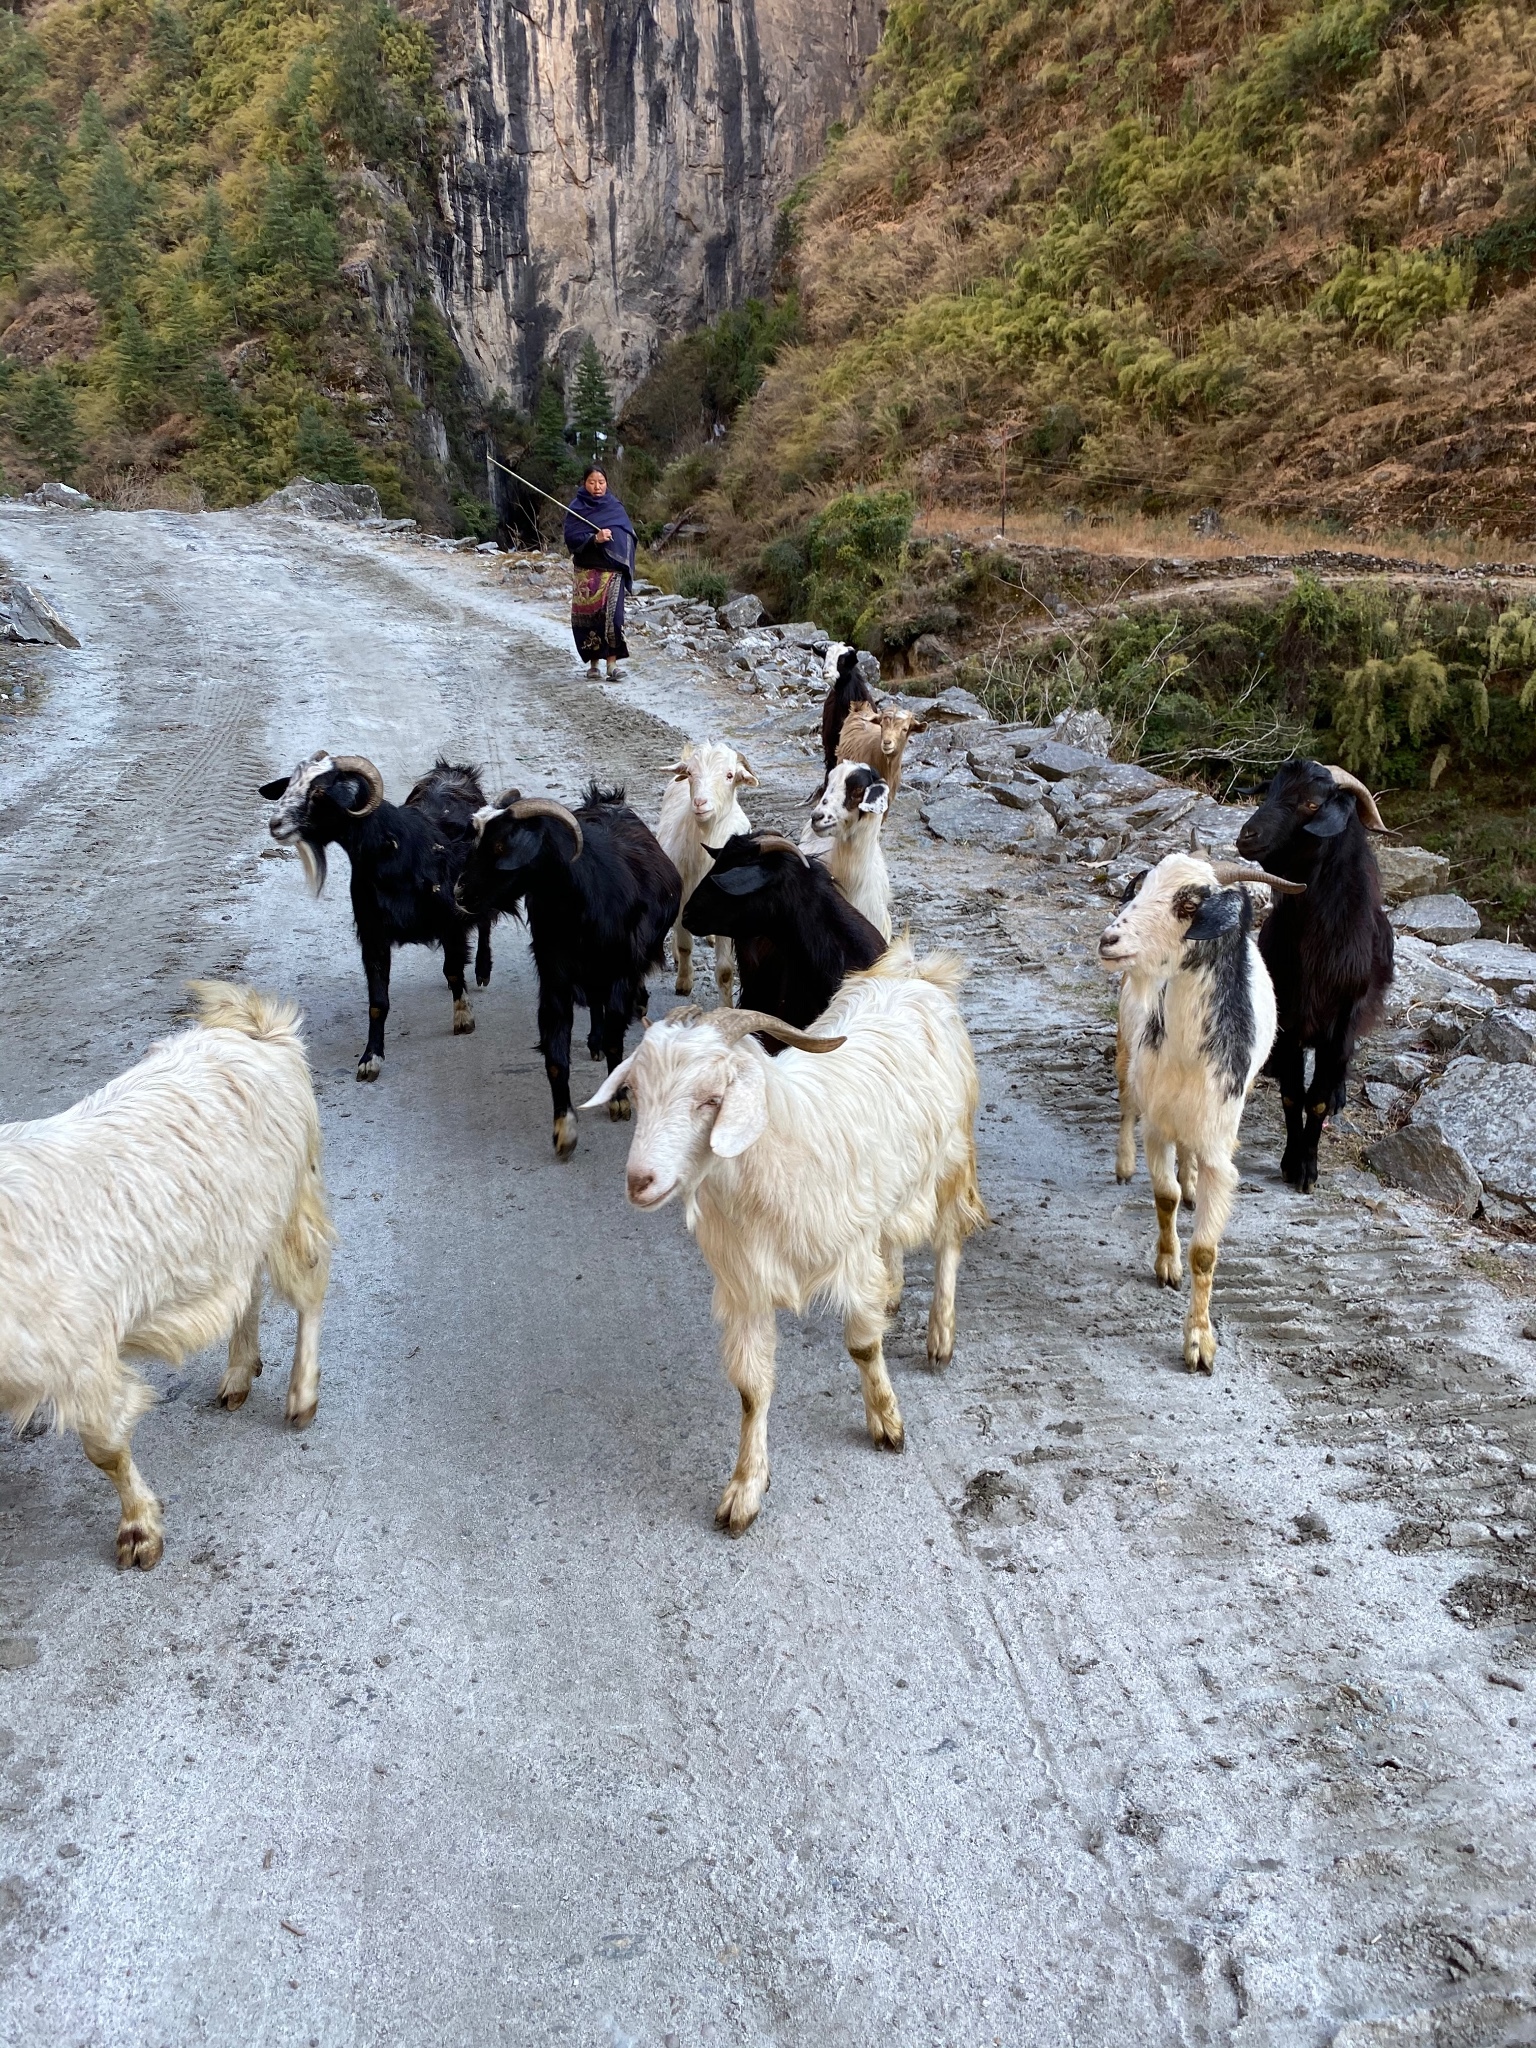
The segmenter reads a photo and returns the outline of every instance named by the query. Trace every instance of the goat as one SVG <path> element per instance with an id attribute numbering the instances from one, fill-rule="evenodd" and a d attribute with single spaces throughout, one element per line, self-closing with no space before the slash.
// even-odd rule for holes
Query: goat
<path id="1" fill-rule="evenodd" d="M 803 1028 L 821 1014 L 849 972 L 871 968 L 884 950 L 884 940 L 870 921 L 846 901 L 822 863 L 810 859 L 781 834 L 758 832 L 735 836 L 711 854 L 712 869 L 691 896 L 682 917 L 694 934 L 721 933 L 734 942 L 742 1003 Z"/>
<path id="2" fill-rule="evenodd" d="M 132 1459 L 132 1430 L 156 1399 L 129 1362 L 135 1355 L 180 1361 L 228 1334 L 230 1347 L 218 1398 L 227 1409 L 242 1406 L 261 1364 L 258 1336 L 264 1271 L 278 1296 L 298 1309 L 298 1335 L 286 1401 L 287 1420 L 298 1430 L 312 1422 L 319 1398 L 318 1342 L 333 1236 L 321 1174 L 318 1115 L 294 1007 L 224 983 L 192 983 L 197 1023 L 153 1047 L 134 1067 L 71 1108 L 40 1121 L 0 1125 L 0 1408 L 18 1430 L 42 1407 L 57 1428 L 76 1431 L 87 1457 L 113 1481 L 122 1505 L 115 1552 L 119 1568 L 151 1569 L 164 1554 L 163 1512 Z"/>
<path id="3" fill-rule="evenodd" d="M 872 769 L 862 763 L 842 762 L 835 765 L 800 837 L 800 851 L 824 862 L 828 872 L 849 903 L 870 921 L 888 944 L 892 933 L 890 876 L 880 841 L 881 824 L 888 808 L 888 789 Z"/>
<path id="4" fill-rule="evenodd" d="M 861 707 L 853 712 L 844 724 L 835 757 L 840 761 L 858 761 L 870 766 L 887 784 L 889 799 L 893 802 L 900 786 L 904 753 L 910 735 L 918 726 L 913 714 L 887 704 L 876 709 Z"/>
<path id="5" fill-rule="evenodd" d="M 716 848 L 732 836 L 750 831 L 750 822 L 739 801 L 739 789 L 757 784 L 757 777 L 743 755 L 727 744 L 708 740 L 701 745 L 686 744 L 678 761 L 671 766 L 672 779 L 664 793 L 655 836 L 680 873 L 684 903 L 711 866 L 707 849 Z M 721 1004 L 730 1008 L 735 966 L 730 938 L 714 938 L 715 976 Z M 693 935 L 680 920 L 673 931 L 677 966 L 676 993 L 691 994 Z"/>
<path id="6" fill-rule="evenodd" d="M 874 700 L 859 671 L 858 649 L 843 645 L 828 651 L 826 667 L 831 686 L 823 705 L 821 721 L 821 732 L 825 774 L 830 775 L 838 757 L 837 749 L 846 719 L 855 704 L 873 706 Z"/>
<path id="7" fill-rule="evenodd" d="M 573 1011 L 578 1000 L 590 1011 L 588 1049 L 593 1059 L 606 1055 L 610 1074 L 621 1065 L 627 1027 L 646 1013 L 648 972 L 661 966 L 666 933 L 677 920 L 683 888 L 676 867 L 618 789 L 603 790 L 592 783 L 576 813 L 549 799 L 524 799 L 513 789 L 476 815 L 476 841 L 458 883 L 459 900 L 472 917 L 525 908 L 538 979 L 538 1039 L 553 1097 L 553 1145 L 561 1160 L 575 1152 L 578 1120 L 571 1104 L 569 1076 Z M 628 1118 L 630 1100 L 622 1094 L 609 1099 L 611 1118 Z"/>
<path id="8" fill-rule="evenodd" d="M 319 895 L 326 881 L 328 844 L 340 844 L 351 865 L 351 902 L 368 988 L 370 1029 L 355 1073 L 359 1082 L 374 1082 L 382 1069 L 393 948 L 405 944 L 439 945 L 453 1002 L 453 1034 L 471 1034 L 476 1026 L 465 986 L 469 925 L 454 901 L 454 887 L 474 839 L 474 815 L 486 803 L 476 770 L 441 760 L 414 784 L 401 807 L 384 802 L 382 777 L 372 762 L 361 756 L 333 756 L 322 749 L 289 775 L 260 785 L 260 795 L 277 803 L 268 831 L 279 844 L 296 844 L 313 894 Z M 484 987 L 492 976 L 491 915 L 480 919 L 475 964 L 476 986 Z"/>
<path id="9" fill-rule="evenodd" d="M 1098 945 L 1101 964 L 1136 986 L 1132 1014 L 1141 1024 L 1128 1050 L 1127 1086 L 1134 1113 L 1141 1118 L 1158 1219 L 1155 1275 L 1162 1285 L 1177 1287 L 1183 1275 L 1176 1220 L 1181 1191 L 1175 1162 L 1181 1150 L 1198 1172 L 1191 1251 L 1192 1296 L 1184 1324 L 1183 1353 L 1186 1369 L 1211 1372 L 1217 1348 L 1209 1306 L 1218 1249 L 1239 1179 L 1234 1162 L 1244 1104 L 1275 1037 L 1274 992 L 1253 935 L 1253 908 L 1244 881 L 1263 882 L 1278 893 L 1300 887 L 1254 867 L 1215 864 L 1176 853 L 1149 869 L 1134 900 L 1107 926 Z"/>
<path id="10" fill-rule="evenodd" d="M 1379 872 L 1366 833 L 1385 829 L 1371 793 L 1344 769 L 1296 759 L 1280 767 L 1262 804 L 1243 825 L 1236 841 L 1240 855 L 1306 887 L 1304 899 L 1278 903 L 1258 941 L 1275 988 L 1279 1028 L 1267 1069 L 1280 1085 L 1287 1135 L 1280 1168 L 1285 1181 L 1307 1194 L 1317 1182 L 1319 1141 L 1327 1118 L 1343 1109 L 1355 1043 L 1378 1025 L 1394 969 L 1394 934 L 1382 904 Z M 1312 1082 L 1305 1084 L 1306 1049 L 1316 1052 Z"/>
<path id="11" fill-rule="evenodd" d="M 1161 985 L 1138 975 L 1122 976 L 1117 1009 L 1115 1060 L 1119 1121 L 1115 1173 L 1117 1184 L 1132 1181 L 1136 1170 L 1136 1109 L 1129 1085 L 1129 1065 L 1131 1053 L 1155 1007 Z M 1177 1147 L 1176 1167 L 1183 1205 L 1193 1207 L 1196 1199 L 1197 1165 L 1182 1146 Z M 1150 869 L 1142 868 L 1128 882 L 1120 899 L 1123 905 L 1132 901 Z"/>
<path id="12" fill-rule="evenodd" d="M 878 1448 L 904 1450 L 904 1426 L 883 1356 L 883 1333 L 901 1298 L 904 1252 L 931 1244 L 937 1257 L 926 1347 L 931 1366 L 947 1365 L 955 1344 L 954 1287 L 964 1238 L 988 1222 L 977 1184 L 973 1137 L 979 1080 L 955 996 L 964 968 L 952 954 L 917 963 L 905 938 L 870 970 L 853 975 L 809 1035 L 761 1012 L 680 1010 L 648 1031 L 636 1051 L 593 1098 L 596 1105 L 627 1084 L 635 1095 L 637 1120 L 627 1165 L 628 1200 L 642 1210 L 656 1210 L 681 1193 L 686 1221 L 715 1277 L 714 1314 L 722 1329 L 722 1363 L 743 1404 L 738 1459 L 716 1510 L 716 1524 L 739 1536 L 757 1516 L 768 1484 L 767 1415 L 773 1387 L 776 1309 L 801 1313 L 818 1298 L 842 1311 L 844 1342 L 860 1373 L 868 1433 Z M 768 1033 L 793 1049 L 771 1061 L 749 1034 Z"/>

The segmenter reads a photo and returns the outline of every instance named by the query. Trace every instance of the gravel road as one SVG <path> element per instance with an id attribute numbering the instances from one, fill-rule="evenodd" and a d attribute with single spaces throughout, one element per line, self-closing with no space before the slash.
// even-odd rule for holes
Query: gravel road
<path id="1" fill-rule="evenodd" d="M 630 673 L 613 688 L 581 678 L 557 607 L 514 598 L 494 562 L 355 532 L 251 515 L 59 514 L 0 508 L 0 561 L 50 594 L 83 648 L 0 654 L 0 687 L 27 691 L 0 722 L 0 1118 L 43 1117 L 108 1079 L 173 1024 L 189 976 L 239 974 L 303 1002 L 340 1236 L 314 1429 L 282 1430 L 284 1315 L 267 1314 L 267 1374 L 239 1414 L 216 1409 L 217 1357 L 152 1375 L 166 1402 L 139 1427 L 138 1460 L 167 1503 L 165 1563 L 149 1576 L 112 1570 L 116 1499 L 69 1439 L 0 1443 L 0 2043 L 182 2048 L 182 2044 L 826 2044 L 1486 2048 L 1536 2040 L 1536 1458 L 1530 1304 L 1484 1276 L 1486 1240 L 1383 1191 L 1334 1153 L 1313 1201 L 1279 1185 L 1274 1098 L 1252 1108 L 1243 1189 L 1215 1287 L 1223 1347 L 1212 1382 L 1179 1369 L 1179 1302 L 1153 1285 L 1150 1189 L 1114 1186 L 1110 994 L 1091 958 L 1108 906 L 1069 871 L 937 845 L 901 803 L 890 834 L 900 913 L 975 963 L 965 1000 L 983 1066 L 982 1183 L 996 1220 L 961 1268 L 957 1359 L 942 1378 L 924 1368 L 925 1266 L 916 1268 L 889 1354 L 909 1433 L 903 1461 L 867 1446 L 855 1374 L 828 1319 L 782 1320 L 772 1493 L 757 1527 L 733 1544 L 710 1521 L 735 1449 L 736 1405 L 715 1364 L 705 1270 L 674 1209 L 646 1218 L 622 1200 L 627 1128 L 588 1116 L 569 1165 L 552 1155 L 524 934 L 503 924 L 476 1035 L 457 1040 L 437 959 L 400 956 L 383 1079 L 353 1083 L 366 1010 L 341 861 L 318 903 L 267 838 L 255 785 L 323 745 L 373 756 L 393 796 L 440 751 L 487 764 L 487 781 L 570 797 L 590 772 L 623 779 L 646 814 L 681 736 L 730 731 L 764 775 L 753 816 L 794 830 L 813 779 L 810 719 L 639 640 Z"/>

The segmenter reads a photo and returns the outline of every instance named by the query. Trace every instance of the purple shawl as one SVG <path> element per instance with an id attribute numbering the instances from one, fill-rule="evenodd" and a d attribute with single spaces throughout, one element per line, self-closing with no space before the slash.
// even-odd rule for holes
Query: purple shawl
<path id="1" fill-rule="evenodd" d="M 597 545 L 608 562 L 623 573 L 627 587 L 632 585 L 636 546 L 636 537 L 629 515 L 618 498 L 609 491 L 600 497 L 591 497 L 584 488 L 579 489 L 568 508 L 564 526 L 564 543 L 573 554 L 590 545 Z M 613 537 L 607 543 L 597 543 L 592 526 L 610 528 Z"/>

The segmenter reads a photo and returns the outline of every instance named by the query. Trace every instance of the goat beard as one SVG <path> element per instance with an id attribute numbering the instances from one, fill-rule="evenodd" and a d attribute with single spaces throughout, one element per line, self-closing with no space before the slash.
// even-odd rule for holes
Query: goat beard
<path id="1" fill-rule="evenodd" d="M 327 875 L 327 860 L 324 846 L 301 837 L 296 841 L 307 884 L 312 895 L 318 898 L 324 887 Z"/>

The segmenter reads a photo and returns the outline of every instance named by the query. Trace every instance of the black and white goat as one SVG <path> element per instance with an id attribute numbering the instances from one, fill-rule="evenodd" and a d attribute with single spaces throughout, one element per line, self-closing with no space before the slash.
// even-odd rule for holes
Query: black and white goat
<path id="1" fill-rule="evenodd" d="M 861 762 L 843 761 L 836 764 L 813 808 L 799 843 L 801 852 L 822 861 L 846 899 L 890 941 L 892 928 L 890 875 L 881 844 L 881 827 L 889 805 L 889 788 L 873 769 Z"/>
<path id="2" fill-rule="evenodd" d="M 759 832 L 733 837 L 712 855 L 713 867 L 691 895 L 683 913 L 685 925 L 696 934 L 723 934 L 733 939 L 739 975 L 741 1003 L 803 1028 L 821 1014 L 849 972 L 871 968 L 885 950 L 885 941 L 875 926 L 846 900 L 821 862 L 811 860 L 780 833 Z"/>
<path id="3" fill-rule="evenodd" d="M 1242 882 L 1263 882 L 1279 893 L 1300 887 L 1255 868 L 1213 864 L 1175 853 L 1148 871 L 1136 896 L 1105 929 L 1098 946 L 1101 963 L 1131 985 L 1139 1028 L 1127 1049 L 1126 1096 L 1142 1127 L 1159 1222 L 1155 1274 L 1161 1284 L 1176 1288 L 1183 1276 L 1177 1229 L 1180 1155 L 1196 1170 L 1197 1188 L 1191 1249 L 1192 1297 L 1184 1325 L 1183 1352 L 1187 1369 L 1211 1372 L 1217 1348 L 1209 1306 L 1218 1249 L 1239 1180 L 1234 1162 L 1245 1101 L 1274 1041 L 1276 1015 L 1273 989 L 1253 934 L 1253 904 Z"/>
<path id="4" fill-rule="evenodd" d="M 1242 856 L 1306 887 L 1304 897 L 1278 903 L 1258 941 L 1274 985 L 1279 1025 L 1268 1068 L 1280 1085 L 1288 1134 L 1280 1168 L 1285 1179 L 1305 1194 L 1317 1181 L 1319 1140 L 1327 1118 L 1344 1106 L 1350 1064 L 1357 1041 L 1377 1026 L 1394 969 L 1394 934 L 1382 904 L 1379 871 L 1366 833 L 1386 830 L 1370 791 L 1345 769 L 1297 759 L 1280 767 L 1260 808 L 1244 823 L 1236 843 Z M 1310 1087 L 1305 1080 L 1306 1050 L 1316 1053 Z"/>
<path id="5" fill-rule="evenodd" d="M 440 761 L 411 788 L 403 806 L 385 803 L 382 775 L 372 762 L 361 756 L 333 756 L 322 749 L 287 776 L 262 784 L 259 794 L 277 804 L 268 828 L 278 844 L 296 844 L 312 891 L 318 896 L 327 878 L 327 846 L 340 845 L 349 857 L 351 903 L 368 986 L 370 1029 L 355 1075 L 359 1081 L 375 1081 L 383 1064 L 393 948 L 407 944 L 439 945 L 453 1002 L 453 1032 L 460 1036 L 476 1028 L 464 981 L 471 925 L 455 902 L 454 887 L 474 841 L 474 817 L 486 800 L 475 769 Z M 475 963 L 476 985 L 485 987 L 492 973 L 490 934 L 494 914 L 480 917 Z"/>
<path id="6" fill-rule="evenodd" d="M 843 645 L 828 653 L 827 664 L 830 687 L 822 709 L 821 732 L 825 772 L 829 777 L 838 757 L 838 747 L 845 721 L 855 704 L 874 706 L 872 693 L 860 674 L 858 649 Z"/>
<path id="7" fill-rule="evenodd" d="M 606 1058 L 610 1074 L 622 1064 L 626 1029 L 646 1014 L 646 976 L 662 964 L 664 939 L 678 916 L 683 887 L 676 867 L 638 815 L 624 801 L 623 789 L 600 790 L 594 782 L 575 813 L 551 799 L 524 799 L 513 789 L 476 815 L 477 839 L 458 883 L 459 900 L 469 915 L 489 917 L 524 906 L 539 983 L 538 1010 L 539 1045 L 552 1091 L 554 1147 L 563 1160 L 577 1144 L 577 1116 L 571 1105 L 569 1071 L 574 1008 L 579 1001 L 590 1011 L 589 1053 Z M 622 1091 L 610 1100 L 610 1115 L 618 1119 L 629 1115 L 629 1097 Z"/>

